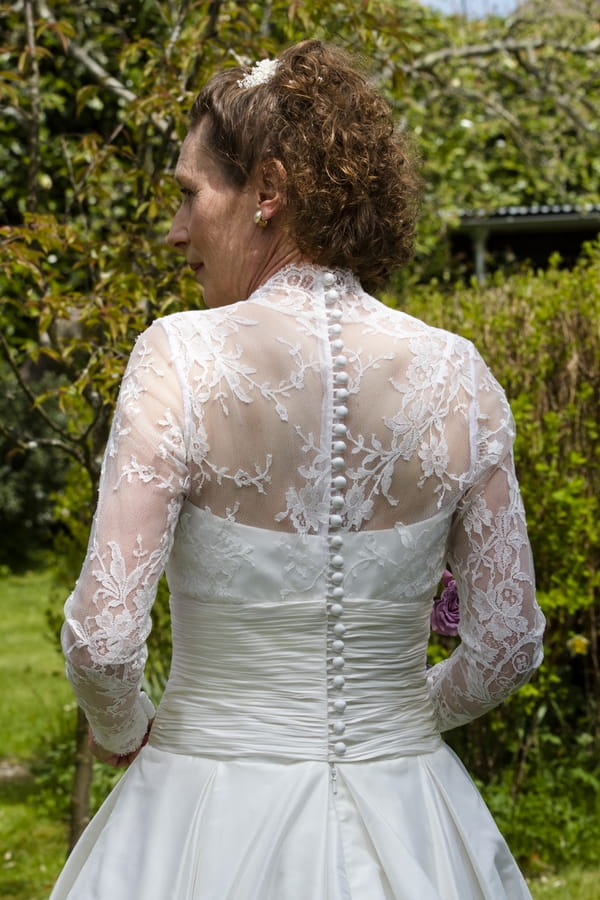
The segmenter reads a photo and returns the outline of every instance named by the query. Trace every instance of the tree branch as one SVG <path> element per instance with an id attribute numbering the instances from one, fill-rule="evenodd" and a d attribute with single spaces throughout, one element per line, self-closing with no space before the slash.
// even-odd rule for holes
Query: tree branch
<path id="1" fill-rule="evenodd" d="M 132 103 L 138 99 L 137 95 L 131 91 L 121 82 L 113 76 L 82 47 L 72 39 L 65 39 L 66 53 L 75 59 L 103 86 L 107 88 L 120 98 Z M 51 25 L 56 25 L 57 22 L 44 0 L 37 0 L 40 17 Z M 155 114 L 151 114 L 152 121 L 161 132 L 170 131 L 169 121 Z"/>
<path id="2" fill-rule="evenodd" d="M 600 38 L 596 38 L 583 46 L 565 42 L 549 41 L 543 38 L 520 40 L 513 39 L 492 41 L 484 44 L 469 44 L 459 47 L 448 47 L 426 54 L 410 63 L 402 63 L 399 68 L 409 75 L 427 69 L 432 69 L 440 62 L 489 56 L 504 53 L 515 54 L 519 52 L 529 52 L 538 49 L 552 50 L 586 56 L 595 56 L 600 47 Z"/>
<path id="3" fill-rule="evenodd" d="M 62 441 L 67 441 L 68 444 L 75 443 L 66 431 L 56 424 L 52 419 L 38 403 L 38 399 L 25 380 L 14 359 L 9 345 L 3 333 L 0 332 L 0 348 L 8 364 L 14 375 L 21 390 L 30 402 L 32 409 L 45 423 L 54 433 L 58 434 Z"/>
<path id="4" fill-rule="evenodd" d="M 177 15 L 166 46 L 165 53 L 167 60 L 169 60 L 174 47 L 181 34 L 186 16 L 189 6 L 189 0 L 183 0 L 179 6 L 177 11 Z"/>
<path id="5" fill-rule="evenodd" d="M 99 64 L 90 54 L 71 39 L 66 40 L 67 53 L 82 64 L 93 77 L 118 96 L 129 102 L 136 100 L 137 96 Z M 56 25 L 57 21 L 47 6 L 45 0 L 37 0 L 39 14 L 42 19 L 51 25 Z"/>
<path id="6" fill-rule="evenodd" d="M 211 0 L 209 12 L 209 19 L 204 35 L 204 41 L 214 38 L 217 34 L 217 25 L 223 1 L 224 0 Z"/>
<path id="7" fill-rule="evenodd" d="M 571 92 L 565 91 L 562 85 L 558 84 L 552 71 L 545 71 L 539 67 L 531 47 L 525 55 L 520 52 L 515 54 L 522 68 L 535 79 L 539 87 L 536 93 L 536 99 L 550 99 L 557 107 L 563 111 L 580 132 L 596 135 L 599 133 L 597 129 L 587 122 L 575 111 L 574 106 L 575 101 Z M 580 91 L 576 91 L 577 102 L 580 100 Z M 573 85 L 569 85 L 570 91 L 572 90 Z"/>
<path id="8" fill-rule="evenodd" d="M 269 37 L 271 32 L 271 21 L 273 9 L 273 4 L 272 0 L 268 0 L 264 4 L 264 9 L 260 29 L 260 33 L 262 37 Z"/>
<path id="9" fill-rule="evenodd" d="M 20 436 L 0 423 L 0 433 L 10 441 L 13 446 L 22 451 L 26 452 L 42 447 L 46 447 L 58 450 L 70 456 L 83 466 L 85 465 L 85 458 L 77 446 L 58 439 L 42 437 L 31 438 Z"/>
<path id="10" fill-rule="evenodd" d="M 28 84 L 31 107 L 31 114 L 28 119 L 29 141 L 29 152 L 30 156 L 27 179 L 27 208 L 28 212 L 34 212 L 37 207 L 38 177 L 40 165 L 40 148 L 39 144 L 40 122 L 40 102 L 39 69 L 36 49 L 34 20 L 32 0 L 25 0 L 24 7 L 27 47 L 30 69 L 29 84 Z"/>

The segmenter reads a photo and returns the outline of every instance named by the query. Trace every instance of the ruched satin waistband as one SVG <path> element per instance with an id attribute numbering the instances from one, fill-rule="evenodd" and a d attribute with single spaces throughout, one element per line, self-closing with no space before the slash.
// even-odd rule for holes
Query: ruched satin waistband
<path id="1" fill-rule="evenodd" d="M 176 597 L 177 615 L 173 617 L 173 658 L 170 678 L 153 727 L 151 743 L 158 748 L 181 754 L 222 757 L 261 756 L 291 760 L 364 760 L 432 752 L 441 745 L 426 682 L 425 650 L 429 618 L 419 605 L 373 599 L 350 598 L 346 599 L 343 669 L 333 665 L 334 648 L 327 638 L 327 605 L 320 597 L 289 599 L 284 603 L 203 603 L 192 597 Z M 344 699 L 343 729 L 340 733 L 335 704 Z M 343 690 L 331 691 L 332 682 L 342 674 Z"/>

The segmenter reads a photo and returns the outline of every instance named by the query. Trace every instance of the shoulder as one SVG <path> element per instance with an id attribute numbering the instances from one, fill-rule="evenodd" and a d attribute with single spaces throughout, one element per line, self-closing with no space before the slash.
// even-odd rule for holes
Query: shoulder
<path id="1" fill-rule="evenodd" d="M 171 357 L 176 358 L 183 347 L 200 342 L 213 332 L 222 318 L 219 314 L 220 310 L 190 310 L 173 313 L 156 319 L 140 337 L 137 341 L 148 342 L 155 345 L 164 345 L 168 347 Z"/>
<path id="2" fill-rule="evenodd" d="M 479 356 L 478 352 L 471 341 L 456 333 L 431 324 L 400 309 L 386 305 L 381 301 L 369 295 L 363 295 L 363 302 L 373 310 L 377 310 L 377 314 L 386 327 L 408 340 L 414 348 L 421 346 L 434 354 L 440 354 L 454 357 L 456 361 L 465 364 Z"/>
<path id="3" fill-rule="evenodd" d="M 221 330 L 227 332 L 238 329 L 241 324 L 253 324 L 245 312 L 248 308 L 248 301 L 240 301 L 221 307 L 208 309 L 181 311 L 155 320 L 151 328 L 158 327 L 170 336 L 191 337 L 198 335 L 206 337 L 217 333 Z"/>
<path id="4" fill-rule="evenodd" d="M 183 377 L 196 365 L 210 365 L 228 356 L 237 355 L 237 340 L 241 331 L 247 327 L 256 325 L 254 318 L 248 317 L 243 302 L 214 309 L 182 311 L 156 319 L 152 324 L 138 339 L 138 345 L 150 348 L 157 354 L 162 354 L 163 359 Z"/>
<path id="5" fill-rule="evenodd" d="M 490 403 L 507 404 L 505 393 L 477 346 L 469 339 L 459 334 L 427 323 L 401 310 L 385 307 L 386 315 L 398 334 L 404 336 L 408 341 L 411 353 L 419 365 L 425 365 L 426 361 L 443 363 L 448 379 L 457 378 L 462 388 L 473 397 L 488 398 Z"/>
<path id="6" fill-rule="evenodd" d="M 169 334 L 195 330 L 201 327 L 202 322 L 207 320 L 214 311 L 208 310 L 189 310 L 172 313 L 156 319 L 148 329 L 146 333 L 160 331 Z"/>
<path id="7" fill-rule="evenodd" d="M 206 332 L 206 312 L 199 310 L 174 313 L 157 319 L 136 337 L 128 362 L 125 374 L 126 379 L 132 376 L 138 377 L 144 372 L 146 378 L 153 374 L 160 377 L 168 370 L 178 367 L 186 345 L 194 341 L 194 337 Z"/>

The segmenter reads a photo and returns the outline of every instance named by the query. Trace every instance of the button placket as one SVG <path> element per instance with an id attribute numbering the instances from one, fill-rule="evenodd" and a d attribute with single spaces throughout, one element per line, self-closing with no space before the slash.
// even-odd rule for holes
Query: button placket
<path id="1" fill-rule="evenodd" d="M 330 691 L 331 720 L 330 725 L 333 754 L 337 757 L 343 756 L 347 749 L 347 741 L 339 739 L 345 734 L 347 725 L 343 718 L 347 708 L 347 700 L 343 697 L 346 679 L 343 673 L 345 664 L 344 652 L 346 627 L 343 622 L 344 608 L 344 571 L 343 536 L 338 530 L 342 527 L 347 480 L 344 474 L 347 428 L 345 421 L 348 414 L 347 401 L 349 397 L 347 363 L 342 336 L 342 311 L 335 306 L 340 297 L 339 291 L 335 288 L 335 274 L 326 272 L 323 279 L 325 288 L 324 296 L 328 320 L 328 331 L 333 367 L 333 414 L 331 444 L 331 466 L 332 470 L 329 519 L 330 528 L 328 577 L 329 644 L 331 654 Z"/>

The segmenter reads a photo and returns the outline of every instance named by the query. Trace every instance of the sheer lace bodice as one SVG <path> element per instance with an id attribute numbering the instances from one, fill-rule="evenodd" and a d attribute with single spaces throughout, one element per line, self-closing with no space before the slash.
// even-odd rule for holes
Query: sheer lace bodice
<path id="1" fill-rule="evenodd" d="M 210 668 L 222 660 L 224 679 L 232 665 L 225 648 L 240 639 L 246 653 L 256 652 L 256 642 L 240 633 L 241 624 L 264 621 L 264 660 L 278 658 L 282 637 L 265 624 L 280 619 L 283 630 L 292 618 L 304 653 L 294 677 L 308 684 L 322 661 L 313 707 L 296 708 L 297 722 L 314 716 L 312 755 L 330 713 L 344 709 L 335 685 L 340 676 L 368 697 L 369 659 L 378 657 L 389 636 L 389 667 L 383 675 L 395 716 L 402 705 L 402 691 L 424 712 L 421 739 L 480 715 L 525 681 L 539 661 L 543 618 L 535 602 L 533 569 L 512 458 L 513 423 L 505 396 L 470 342 L 428 326 L 369 297 L 349 272 L 328 272 L 309 265 L 284 269 L 245 301 L 215 310 L 179 313 L 158 321 L 138 339 L 125 374 L 104 463 L 98 506 L 82 574 L 67 604 L 63 641 L 70 677 L 100 744 L 119 753 L 138 747 L 149 720 L 139 695 L 156 583 L 166 564 L 173 600 L 175 686 L 190 682 L 189 653 L 197 662 L 196 677 L 209 682 Z M 450 659 L 425 672 L 425 648 L 431 598 L 447 561 L 456 577 L 461 599 L 461 644 Z M 365 703 L 355 715 L 363 755 L 378 752 L 382 717 Z M 254 673 L 267 697 L 281 670 L 274 661 L 271 673 L 258 667 Z M 330 720 L 331 752 L 342 745 L 339 716 Z M 209 665 L 200 662 L 191 637 L 204 640 Z M 261 619 L 261 603 L 271 604 L 271 616 Z M 221 643 L 210 635 L 226 623 Z"/>

